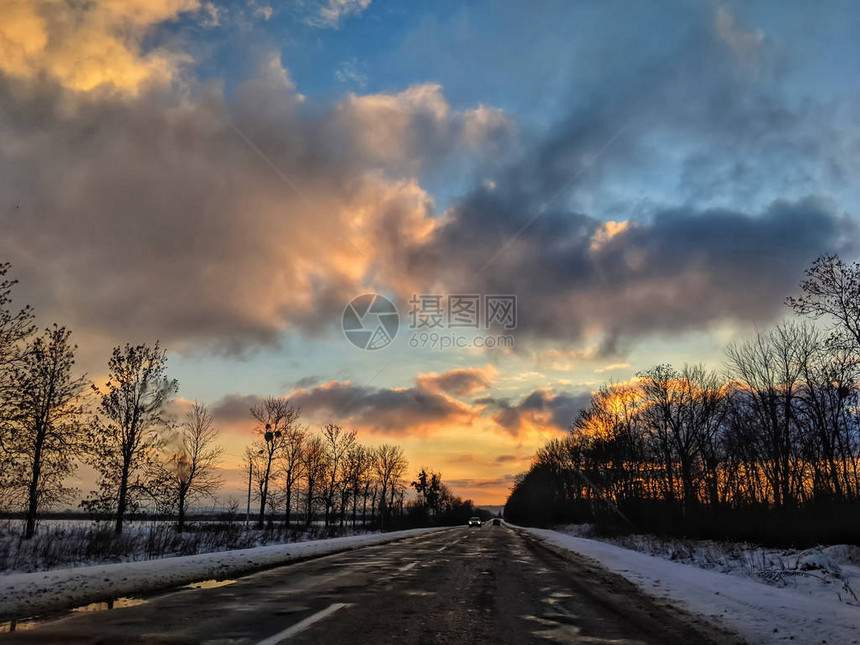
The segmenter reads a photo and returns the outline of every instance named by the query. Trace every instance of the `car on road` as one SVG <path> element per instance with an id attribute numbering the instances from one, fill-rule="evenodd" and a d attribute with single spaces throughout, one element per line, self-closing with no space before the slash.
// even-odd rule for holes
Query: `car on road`
<path id="1" fill-rule="evenodd" d="M 468 524 L 469 527 L 481 527 L 482 523 L 481 519 L 478 517 L 473 517 L 469 519 Z"/>

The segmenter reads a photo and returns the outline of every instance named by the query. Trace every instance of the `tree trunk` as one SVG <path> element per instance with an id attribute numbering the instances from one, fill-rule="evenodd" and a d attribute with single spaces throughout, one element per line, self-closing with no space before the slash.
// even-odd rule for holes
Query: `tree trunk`
<path id="1" fill-rule="evenodd" d="M 312 524 L 313 518 L 313 483 L 309 481 L 308 485 L 307 500 L 307 511 L 306 526 L 306 530 L 309 530 Z"/>
<path id="2" fill-rule="evenodd" d="M 186 491 L 181 489 L 179 494 L 178 511 L 178 521 L 177 530 L 179 533 L 183 532 L 185 525 L 185 516 L 186 512 L 185 508 L 186 504 Z"/>
<path id="3" fill-rule="evenodd" d="M 265 524 L 265 512 L 268 490 L 268 486 L 270 474 L 272 458 L 272 454 L 269 454 L 266 469 L 263 486 L 261 492 L 261 500 L 259 517 L 258 522 L 258 528 L 262 530 Z"/>
<path id="4" fill-rule="evenodd" d="M 29 488 L 27 517 L 26 518 L 25 539 L 30 539 L 34 536 L 36 519 L 38 508 L 38 487 L 41 470 L 41 455 L 44 439 L 44 432 L 37 432 L 37 440 L 34 450 L 32 476 Z"/>
<path id="5" fill-rule="evenodd" d="M 124 516 L 126 511 L 127 501 L 127 495 L 129 471 L 129 460 L 124 456 L 121 476 L 115 528 L 115 534 L 120 535 L 123 530 Z"/>

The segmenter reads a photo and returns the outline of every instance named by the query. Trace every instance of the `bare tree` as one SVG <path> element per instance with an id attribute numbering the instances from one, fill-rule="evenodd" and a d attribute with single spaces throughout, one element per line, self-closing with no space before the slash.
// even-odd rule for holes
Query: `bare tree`
<path id="1" fill-rule="evenodd" d="M 402 485 L 402 480 L 408 465 L 401 447 L 389 444 L 383 444 L 375 450 L 374 468 L 381 487 L 380 508 L 381 524 L 383 529 L 399 485 Z"/>
<path id="2" fill-rule="evenodd" d="M 103 391 L 94 385 L 93 390 L 100 398 L 97 415 L 89 432 L 87 460 L 99 475 L 98 488 L 82 505 L 90 510 L 113 511 L 115 515 L 115 533 L 121 534 L 127 510 L 136 508 L 141 493 L 151 494 L 149 487 L 152 468 L 162 441 L 160 432 L 168 426 L 164 408 L 178 390 L 178 382 L 166 377 L 166 354 L 156 341 L 154 346 L 146 345 L 115 347 L 109 362 L 109 377 Z"/>
<path id="3" fill-rule="evenodd" d="M 776 505 L 791 505 L 796 501 L 795 494 L 799 485 L 796 446 L 793 436 L 796 425 L 796 407 L 801 391 L 804 367 L 820 342 L 814 330 L 809 325 L 787 322 L 766 334 L 759 334 L 752 340 L 739 345 L 731 345 L 727 350 L 732 376 L 743 385 L 753 415 L 750 420 L 757 426 L 751 436 L 756 439 L 764 470 L 771 487 Z"/>
<path id="4" fill-rule="evenodd" d="M 826 316 L 835 322 L 837 336 L 852 344 L 855 352 L 860 351 L 860 263 L 856 262 L 849 264 L 843 261 L 836 255 L 826 255 L 818 258 L 806 272 L 806 278 L 801 284 L 802 294 L 798 297 L 789 297 L 785 302 L 798 313 L 818 319 Z"/>
<path id="5" fill-rule="evenodd" d="M 11 308 L 11 294 L 16 281 L 6 278 L 10 267 L 9 263 L 0 263 L 0 501 L 2 501 L 10 491 L 3 483 L 3 474 L 9 472 L 11 455 L 8 444 L 12 436 L 11 414 L 12 396 L 15 390 L 15 381 L 12 370 L 20 362 L 25 348 L 24 342 L 34 331 L 32 309 L 28 306 L 16 311 Z"/>
<path id="6" fill-rule="evenodd" d="M 325 476 L 327 455 L 323 441 L 320 437 L 314 436 L 307 442 L 302 455 L 303 468 L 306 486 L 306 529 L 310 528 L 313 522 L 314 508 L 319 489 Z"/>
<path id="7" fill-rule="evenodd" d="M 11 467 L 5 473 L 13 475 L 13 480 L 4 482 L 8 490 L 20 489 L 25 495 L 26 520 L 24 532 L 25 540 L 33 537 L 39 510 L 44 506 L 70 499 L 75 491 L 65 485 L 68 476 L 74 472 L 82 444 L 83 393 L 86 387 L 86 378 L 71 376 L 76 347 L 69 343 L 70 331 L 55 325 L 32 341 L 18 363 L 11 369 L 16 387 L 11 403 L 12 411 Z"/>
<path id="8" fill-rule="evenodd" d="M 203 498 L 214 498 L 214 494 L 223 482 L 218 467 L 223 450 L 217 443 L 218 431 L 211 414 L 205 405 L 195 402 L 178 427 L 178 432 L 166 445 L 167 450 L 166 461 L 160 465 L 161 475 L 158 496 L 164 507 L 177 513 L 177 532 L 184 530 L 187 511 L 189 505 Z"/>
<path id="9" fill-rule="evenodd" d="M 0 263 L 0 376 L 8 376 L 7 369 L 20 360 L 24 348 L 22 342 L 35 331 L 33 323 L 33 311 L 31 307 L 27 306 L 17 311 L 10 308 L 12 291 L 18 281 L 5 278 L 11 266 L 7 263 Z M 8 385 L 8 379 L 5 379 L 0 385 Z"/>
<path id="10" fill-rule="evenodd" d="M 284 484 L 286 523 L 288 528 L 290 524 L 293 498 L 297 484 L 303 475 L 303 454 L 307 438 L 307 427 L 296 426 L 287 430 L 281 453 L 281 471 Z"/>
<path id="11" fill-rule="evenodd" d="M 372 452 L 365 446 L 356 442 L 348 452 L 345 463 L 345 471 L 346 483 L 344 487 L 345 492 L 352 500 L 352 514 L 351 521 L 353 528 L 357 525 L 358 502 L 360 497 L 364 499 L 364 512 L 366 516 L 367 491 L 370 481 L 370 471 L 372 463 Z"/>
<path id="12" fill-rule="evenodd" d="M 291 429 L 300 416 L 300 410 L 284 399 L 269 396 L 251 407 L 250 413 L 257 424 L 256 429 L 258 437 L 253 446 L 251 451 L 258 453 L 262 452 L 264 456 L 259 474 L 262 483 L 260 489 L 260 509 L 258 521 L 258 527 L 263 529 L 265 518 L 265 512 L 269 494 L 269 485 L 276 458 L 280 453 L 288 439 L 287 431 Z"/>
<path id="13" fill-rule="evenodd" d="M 728 409 L 726 389 L 722 387 L 718 374 L 707 370 L 701 365 L 685 366 L 682 374 L 688 401 L 688 423 L 697 446 L 708 500 L 715 514 L 722 500 L 721 483 L 725 479 L 721 473 L 721 465 L 724 460 L 723 429 Z"/>
<path id="14" fill-rule="evenodd" d="M 354 445 L 356 438 L 356 431 L 345 431 L 339 426 L 332 424 L 327 424 L 323 429 L 322 438 L 327 455 L 326 463 L 327 469 L 323 495 L 325 511 L 325 526 L 329 527 L 337 496 L 337 487 L 347 479 L 343 475 L 344 463 L 350 450 Z"/>

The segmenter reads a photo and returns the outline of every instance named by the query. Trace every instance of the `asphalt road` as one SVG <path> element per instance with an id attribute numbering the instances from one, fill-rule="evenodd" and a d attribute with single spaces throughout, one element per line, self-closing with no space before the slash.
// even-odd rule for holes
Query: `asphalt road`
<path id="1" fill-rule="evenodd" d="M 134 606 L 79 613 L 0 636 L 0 643 L 189 643 L 274 645 L 278 643 L 315 644 L 394 643 L 413 644 L 462 643 L 499 643 L 515 645 L 526 643 L 641 643 L 678 644 L 739 642 L 691 617 L 642 595 L 626 580 L 576 557 L 562 557 L 505 526 L 486 525 L 479 529 L 462 527 L 285 566 L 214 587 L 173 591 Z"/>

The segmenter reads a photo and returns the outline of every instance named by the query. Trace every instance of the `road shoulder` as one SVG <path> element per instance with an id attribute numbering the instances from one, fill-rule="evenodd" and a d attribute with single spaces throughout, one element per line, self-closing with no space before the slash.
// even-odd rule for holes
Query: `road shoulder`
<path id="1" fill-rule="evenodd" d="M 125 563 L 119 563 L 0 576 L 0 621 L 16 620 L 59 613 L 79 606 L 100 602 L 106 602 L 123 597 L 153 594 L 205 580 L 234 578 L 292 563 L 374 545 L 382 544 L 444 530 L 451 527 L 429 528 L 354 536 L 195 555 Z"/>
<path id="2" fill-rule="evenodd" d="M 726 624 L 700 611 L 691 610 L 675 600 L 654 593 L 654 588 L 650 589 L 629 578 L 627 569 L 613 570 L 598 559 L 585 556 L 560 540 L 553 539 L 553 534 L 563 538 L 563 534 L 548 530 L 516 526 L 505 523 L 508 527 L 522 535 L 526 540 L 587 572 L 587 579 L 600 583 L 588 587 L 587 592 L 598 602 L 607 606 L 624 607 L 624 614 L 648 632 L 655 621 L 678 623 L 703 636 L 700 642 L 718 645 L 738 645 L 746 642 L 744 635 Z"/>

